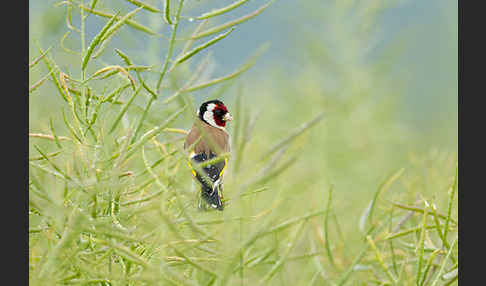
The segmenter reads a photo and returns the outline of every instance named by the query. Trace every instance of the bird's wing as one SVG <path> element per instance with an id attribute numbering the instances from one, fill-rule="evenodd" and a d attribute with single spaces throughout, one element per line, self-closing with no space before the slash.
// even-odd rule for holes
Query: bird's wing
<path id="1" fill-rule="evenodd" d="M 209 158 L 204 152 L 197 154 L 192 152 L 190 158 L 189 165 L 193 174 L 198 180 L 202 184 L 211 188 L 214 183 L 219 181 L 223 174 L 226 168 L 228 159 L 226 158 L 220 161 L 205 166 L 199 169 L 194 167 L 195 164 L 199 164 L 215 158 L 217 156 L 211 152 Z M 200 171 L 204 172 L 204 174 L 201 174 Z M 208 179 L 210 180 L 208 183 Z"/>

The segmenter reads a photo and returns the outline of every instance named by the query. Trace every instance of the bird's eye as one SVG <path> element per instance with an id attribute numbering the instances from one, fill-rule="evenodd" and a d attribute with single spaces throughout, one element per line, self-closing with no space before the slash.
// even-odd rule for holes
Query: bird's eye
<path id="1" fill-rule="evenodd" d="M 223 116 L 224 115 L 224 111 L 220 109 L 216 109 L 215 111 L 214 109 L 214 114 L 217 116 Z"/>

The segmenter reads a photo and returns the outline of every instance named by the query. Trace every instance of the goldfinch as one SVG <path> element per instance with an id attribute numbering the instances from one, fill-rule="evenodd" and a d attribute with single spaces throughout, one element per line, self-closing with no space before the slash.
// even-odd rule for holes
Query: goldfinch
<path id="1" fill-rule="evenodd" d="M 184 143 L 184 148 L 189 154 L 189 165 L 194 176 L 201 185 L 201 197 L 199 201 L 199 209 L 206 209 L 207 204 L 212 208 L 222 211 L 224 207 L 222 201 L 222 186 L 223 174 L 226 168 L 228 160 L 227 157 L 223 160 L 198 168 L 194 168 L 194 165 L 210 160 L 219 155 L 230 151 L 230 144 L 229 135 L 225 128 L 227 122 L 231 121 L 232 117 L 228 111 L 227 107 L 220 100 L 213 100 L 202 103 L 197 112 L 197 122 L 195 122 L 187 136 Z"/>

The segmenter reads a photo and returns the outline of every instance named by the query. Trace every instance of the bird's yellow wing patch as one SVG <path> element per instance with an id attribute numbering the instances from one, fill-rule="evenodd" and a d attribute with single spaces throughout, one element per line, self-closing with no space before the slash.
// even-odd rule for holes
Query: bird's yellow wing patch
<path id="1" fill-rule="evenodd" d="M 196 172 L 192 166 L 190 162 L 190 158 L 191 159 L 196 155 L 194 151 L 191 151 L 189 155 L 189 160 L 188 158 L 187 163 L 189 167 L 190 168 L 192 173 L 195 177 L 197 176 Z"/>
<path id="2" fill-rule="evenodd" d="M 187 159 L 187 164 L 191 170 L 192 174 L 196 177 L 197 176 L 196 172 L 192 166 L 189 159 L 188 161 Z"/>
<path id="3" fill-rule="evenodd" d="M 226 159 L 225 157 L 225 164 L 222 169 L 219 175 L 219 177 L 221 177 L 226 168 L 228 161 L 227 157 Z"/>

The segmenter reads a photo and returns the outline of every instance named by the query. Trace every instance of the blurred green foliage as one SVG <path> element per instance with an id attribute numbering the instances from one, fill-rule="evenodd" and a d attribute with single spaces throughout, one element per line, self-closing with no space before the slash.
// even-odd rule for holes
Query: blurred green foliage
<path id="1" fill-rule="evenodd" d="M 29 277 L 32 285 L 76 284 L 83 285 L 269 285 L 432 285 L 457 282 L 457 203 L 457 99 L 457 77 L 438 80 L 431 74 L 431 85 L 423 87 L 410 81 L 415 70 L 402 70 L 420 45 L 420 27 L 412 26 L 383 41 L 384 18 L 414 1 L 306 1 L 295 13 L 297 21 L 285 32 L 292 55 L 266 62 L 279 47 L 273 43 L 257 60 L 255 65 L 235 79 L 192 92 L 179 92 L 184 89 L 231 73 L 246 64 L 256 52 L 225 48 L 228 55 L 238 63 L 230 68 L 218 61 L 218 53 L 242 35 L 237 32 L 254 21 L 273 21 L 272 12 L 283 1 L 276 1 L 257 17 L 239 25 L 229 36 L 172 69 L 171 62 L 157 98 L 141 85 L 141 78 L 154 92 L 167 54 L 173 27 L 164 22 L 164 15 L 142 9 L 131 19 L 158 33 L 152 36 L 124 24 L 107 43 L 99 57 L 90 59 L 85 75 L 81 70 L 82 59 L 91 41 L 109 20 L 83 11 L 86 21 L 81 24 L 79 1 L 47 1 L 46 7 L 31 1 L 29 54 L 32 61 L 51 46 L 46 56 L 30 69 L 30 86 L 34 85 L 49 73 L 45 60 L 56 64 L 59 69 L 29 95 L 29 132 L 52 136 L 46 139 L 33 134 L 29 141 L 30 174 L 29 195 Z M 197 190 L 186 167 L 180 130 L 191 128 L 195 108 L 201 101 L 221 97 L 235 118 L 228 129 L 233 138 L 232 157 L 225 183 L 225 197 L 230 203 L 224 212 L 201 213 L 196 210 Z M 194 30 L 202 21 L 191 18 L 226 5 L 218 1 L 191 1 L 185 0 L 174 44 L 173 60 L 183 50 Z M 106 66 L 130 66 L 115 49 L 125 53 L 133 65 L 147 68 L 142 71 L 128 70 L 139 93 L 129 86 L 114 97 L 116 101 L 102 102 L 110 93 L 130 83 L 122 72 L 104 79 L 84 80 Z M 119 10 L 121 17 L 134 10 L 138 1 L 101 1 L 84 1 L 84 6 L 112 14 Z M 237 9 L 212 19 L 200 29 L 204 30 L 253 12 L 267 2 L 249 1 Z M 283 145 L 279 143 L 322 112 L 323 119 Z M 67 75 L 66 82 L 74 107 L 64 101 L 54 81 L 62 82 L 61 72 Z M 440 65 L 439 69 L 456 69 L 457 54 L 444 54 L 451 61 Z M 430 96 L 420 101 L 410 100 L 410 93 L 419 90 Z M 453 22 L 448 1 L 437 11 Z M 161 126 L 173 128 L 145 141 L 150 132 Z M 440 32 L 457 40 L 457 31 L 452 24 Z M 174 21 L 179 1 L 170 0 L 171 17 Z M 163 11 L 165 1 L 142 1 Z M 186 109 L 166 126 L 162 124 L 182 108 Z M 192 43 L 196 47 L 224 31 Z M 85 28 L 84 48 L 80 37 L 83 24 Z M 175 95 L 175 100 L 165 104 L 164 100 Z M 250 32 L 244 41 L 252 41 Z"/>

